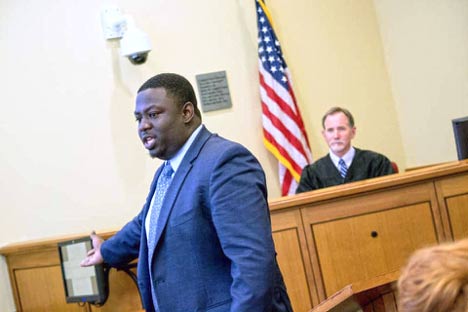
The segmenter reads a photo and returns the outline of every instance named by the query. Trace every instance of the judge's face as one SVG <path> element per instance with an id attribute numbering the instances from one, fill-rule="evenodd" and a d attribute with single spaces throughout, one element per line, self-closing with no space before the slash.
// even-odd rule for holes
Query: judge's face
<path id="1" fill-rule="evenodd" d="M 150 88 L 138 93 L 136 100 L 136 105 L 134 114 L 138 124 L 138 133 L 143 144 L 153 158 L 155 157 L 165 160 L 170 159 L 184 144 L 190 134 L 186 126 L 193 115 L 192 105 L 189 101 L 182 107 L 176 103 L 172 96 L 169 96 L 164 88 Z"/>
<path id="2" fill-rule="evenodd" d="M 336 156 L 341 157 L 348 152 L 351 146 L 351 141 L 355 135 L 356 128 L 350 126 L 349 121 L 345 114 L 341 112 L 337 112 L 337 113 L 327 116 L 324 123 L 324 129 L 322 130 L 322 134 L 328 145 L 330 149 Z"/>

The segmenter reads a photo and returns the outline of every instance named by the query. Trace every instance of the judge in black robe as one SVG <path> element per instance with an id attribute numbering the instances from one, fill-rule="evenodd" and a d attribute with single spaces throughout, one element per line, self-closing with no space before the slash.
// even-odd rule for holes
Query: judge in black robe
<path id="1" fill-rule="evenodd" d="M 339 107 L 331 107 L 322 118 L 322 134 L 329 148 L 329 154 L 314 163 L 303 168 L 300 181 L 296 191 L 298 193 L 365 179 L 386 175 L 394 172 L 391 162 L 385 156 L 375 152 L 366 150 L 362 150 L 352 147 L 351 141 L 355 137 L 356 129 L 353 116 L 347 109 Z"/>
<path id="2" fill-rule="evenodd" d="M 322 188 L 365 179 L 387 175 L 395 172 L 389 159 L 383 155 L 372 151 L 355 148 L 356 153 L 345 177 L 342 178 L 339 171 L 332 161 L 329 154 L 323 157 L 312 164 L 305 167 L 302 172 L 300 182 L 295 193 L 299 193 Z"/>

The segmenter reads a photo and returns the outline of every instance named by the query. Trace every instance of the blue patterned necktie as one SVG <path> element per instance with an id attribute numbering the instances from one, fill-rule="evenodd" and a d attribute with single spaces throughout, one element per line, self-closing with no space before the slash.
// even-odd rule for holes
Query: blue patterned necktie
<path id="1" fill-rule="evenodd" d="M 157 224 L 159 217 L 163 201 L 167 190 L 172 180 L 172 175 L 174 171 L 169 163 L 165 163 L 165 165 L 158 179 L 156 188 L 155 190 L 149 225 L 149 230 L 148 245 L 149 255 L 151 255 L 155 247 L 156 232 L 157 228 Z"/>
<path id="2" fill-rule="evenodd" d="M 153 204 L 151 210 L 150 220 L 149 225 L 148 248 L 148 260 L 150 272 L 151 280 L 151 288 L 154 307 L 155 311 L 159 311 L 158 304 L 154 288 L 151 267 L 151 259 L 154 252 L 156 241 L 156 236 L 157 224 L 159 217 L 163 201 L 167 190 L 172 180 L 173 170 L 170 163 L 166 162 L 160 175 L 158 178 L 157 185 L 155 190 Z"/>
<path id="3" fill-rule="evenodd" d="M 339 163 L 339 169 L 340 175 L 343 177 L 341 178 L 345 178 L 347 173 L 348 168 L 347 168 L 346 164 L 343 159 L 340 159 L 338 165 Z"/>

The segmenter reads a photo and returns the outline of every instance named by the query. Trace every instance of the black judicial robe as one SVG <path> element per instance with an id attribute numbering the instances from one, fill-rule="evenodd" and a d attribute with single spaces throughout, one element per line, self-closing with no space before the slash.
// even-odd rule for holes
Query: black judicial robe
<path id="1" fill-rule="evenodd" d="M 298 187 L 295 193 L 299 193 L 322 188 L 366 179 L 395 173 L 389 159 L 383 155 L 369 150 L 362 150 L 355 148 L 356 153 L 344 179 L 342 177 L 330 158 L 329 153 L 312 164 L 308 165 L 303 169 Z"/>

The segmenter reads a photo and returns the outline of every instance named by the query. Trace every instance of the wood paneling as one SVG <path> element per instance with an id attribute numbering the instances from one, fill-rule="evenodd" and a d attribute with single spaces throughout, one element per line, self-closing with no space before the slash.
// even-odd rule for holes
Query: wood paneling
<path id="1" fill-rule="evenodd" d="M 460 174 L 449 178 L 438 179 L 435 183 L 442 214 L 444 225 L 448 238 L 457 240 L 463 238 L 468 237 L 468 175 L 464 174 Z"/>
<path id="2" fill-rule="evenodd" d="M 400 267 L 412 251 L 425 245 L 468 236 L 468 164 L 467 160 L 343 185 L 290 196 L 270 201 L 273 236 L 278 254 L 277 258 L 295 311 L 308 311 L 330 295 L 348 284 L 376 278 Z M 14 244 L 1 248 L 0 253 L 6 257 L 16 305 L 19 312 L 24 311 L 140 311 L 141 305 L 135 284 L 125 273 L 112 270 L 110 277 L 110 298 L 102 308 L 64 304 L 64 294 L 57 250 L 57 242 L 87 235 L 81 234 L 38 241 Z M 377 312 L 383 306 L 388 311 L 396 311 L 393 294 L 383 295 L 379 298 L 362 306 L 363 310 Z M 106 239 L 116 232 L 112 231 L 100 234 Z"/>
<path id="3" fill-rule="evenodd" d="M 141 311 L 142 307 L 136 284 L 132 280 L 125 272 L 111 269 L 109 276 L 110 292 L 109 296 L 105 305 L 101 307 L 87 304 L 80 306 L 75 303 L 66 303 L 58 252 L 56 242 L 63 240 L 67 240 L 81 236 L 72 237 L 68 236 L 63 239 L 53 239 L 53 244 L 49 241 L 44 242 L 43 248 L 39 248 L 36 244 L 32 245 L 28 243 L 26 248 L 20 248 L 14 245 L 11 253 L 7 254 L 7 260 L 16 304 L 18 311 L 31 312 L 74 312 L 109 311 L 116 312 Z M 109 233 L 104 233 L 102 237 L 110 237 Z"/>
<path id="4" fill-rule="evenodd" d="M 318 300 L 311 270 L 310 259 L 307 250 L 306 242 L 299 211 L 298 210 L 272 214 L 272 223 L 273 237 L 275 244 L 276 250 L 280 251 L 277 256 L 278 263 L 283 274 L 284 279 L 294 310 L 298 312 L 304 311 L 308 311 L 314 302 L 318 303 Z"/>
<path id="5" fill-rule="evenodd" d="M 313 271 L 320 300 L 323 300 L 346 285 L 361 280 L 366 279 L 398 269 L 410 253 L 420 246 L 444 240 L 444 231 L 440 217 L 437 198 L 433 183 L 424 182 L 417 184 L 412 184 L 398 188 L 388 188 L 336 198 L 317 203 L 312 202 L 301 209 L 308 245 L 311 255 Z M 394 251 L 398 251 L 398 257 L 394 258 Z M 419 222 L 423 215 L 425 222 Z M 375 232 L 376 238 L 370 235 Z"/>
<path id="6" fill-rule="evenodd" d="M 401 208 L 393 209 L 325 222 L 311 225 L 314 238 L 327 297 L 346 285 L 397 270 L 403 265 L 407 257 L 416 249 L 423 246 L 437 243 L 436 234 L 430 208 L 426 203 Z"/>
<path id="7" fill-rule="evenodd" d="M 468 194 L 464 195 L 460 195 L 451 197 L 446 199 L 447 209 L 448 207 L 448 214 L 452 230 L 452 234 L 454 239 L 456 240 L 468 237 Z"/>
<path id="8" fill-rule="evenodd" d="M 29 312 L 62 312 L 66 311 L 75 312 L 82 312 L 87 311 L 87 307 L 79 306 L 76 304 L 67 304 L 65 300 L 65 294 L 61 274 L 61 269 L 58 264 L 53 266 L 18 269 L 14 271 L 14 276 L 16 283 L 17 290 L 19 295 L 20 311 Z"/>

